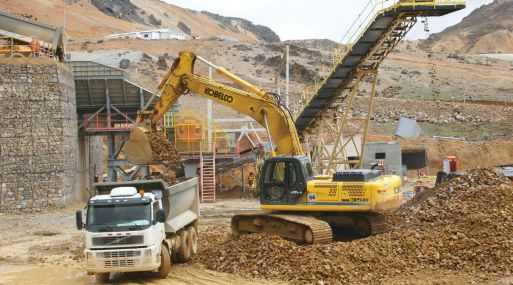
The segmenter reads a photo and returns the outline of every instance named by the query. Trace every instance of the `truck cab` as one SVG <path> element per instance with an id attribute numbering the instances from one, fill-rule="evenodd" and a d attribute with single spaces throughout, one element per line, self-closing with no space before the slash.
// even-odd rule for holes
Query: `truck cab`
<path id="1" fill-rule="evenodd" d="M 89 200 L 86 208 L 85 223 L 83 223 L 82 212 L 78 210 L 76 216 L 78 229 L 85 229 L 85 247 L 86 269 L 89 274 L 95 274 L 98 281 L 107 281 L 110 273 L 117 272 L 156 271 L 160 277 L 165 278 L 169 270 L 172 256 L 176 260 L 187 261 L 195 251 L 197 239 L 197 220 L 199 216 L 197 205 L 197 178 L 193 178 L 196 183 L 190 181 L 177 188 L 179 184 L 168 187 L 160 180 L 135 182 L 103 183 L 95 185 L 98 194 Z M 174 203 L 185 203 L 186 207 L 175 207 Z"/>
<path id="2" fill-rule="evenodd" d="M 88 202 L 85 227 L 86 243 L 86 267 L 87 271 L 106 272 L 122 268 L 126 271 L 149 271 L 157 269 L 160 265 L 160 250 L 161 242 L 165 237 L 163 218 L 159 223 L 158 218 L 159 209 L 163 211 L 159 195 L 152 193 L 139 193 L 135 187 L 119 187 L 113 189 L 110 195 L 97 195 Z M 117 259 L 110 259 L 117 256 Z"/>

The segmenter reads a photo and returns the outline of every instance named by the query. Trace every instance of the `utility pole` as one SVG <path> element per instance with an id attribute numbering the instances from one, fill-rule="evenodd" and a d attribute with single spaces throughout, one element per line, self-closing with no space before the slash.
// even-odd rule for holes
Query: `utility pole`
<path id="1" fill-rule="evenodd" d="M 211 99 L 207 99 L 207 117 L 208 123 L 207 121 L 208 135 L 208 144 L 209 148 L 212 147 L 212 130 L 213 110 L 213 103 Z M 212 68 L 213 67 L 209 66 L 209 79 L 213 80 L 212 79 Z M 213 152 L 216 150 L 212 150 Z"/>
<path id="2" fill-rule="evenodd" d="M 289 63 L 290 65 L 289 56 L 289 47 L 287 44 L 286 49 L 286 89 L 285 93 L 286 97 L 286 107 L 289 108 Z"/>

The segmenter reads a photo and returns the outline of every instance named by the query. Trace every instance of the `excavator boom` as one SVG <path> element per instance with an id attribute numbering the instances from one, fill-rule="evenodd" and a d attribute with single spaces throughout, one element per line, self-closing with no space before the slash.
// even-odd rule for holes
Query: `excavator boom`
<path id="1" fill-rule="evenodd" d="M 302 154 L 302 148 L 294 124 L 289 113 L 280 103 L 278 98 L 252 85 L 221 67 L 218 67 L 188 51 L 182 51 L 160 84 L 161 96 L 153 111 L 143 111 L 139 113 L 138 125 L 132 130 L 130 138 L 125 147 L 125 155 L 128 161 L 138 164 L 149 164 L 158 163 L 160 159 L 165 158 L 166 154 L 156 154 L 159 150 L 171 149 L 167 147 L 158 147 L 147 138 L 151 135 L 153 140 L 158 140 L 159 144 L 166 144 L 165 138 L 157 138 L 158 134 L 151 126 L 157 123 L 179 97 L 190 92 L 212 100 L 248 116 L 252 118 L 266 128 L 275 154 L 286 154 L 291 155 Z M 193 73 L 194 64 L 197 59 L 205 62 L 226 78 L 245 89 L 243 90 L 215 82 L 209 79 Z M 144 124 L 144 117 L 149 117 L 150 124 Z"/>

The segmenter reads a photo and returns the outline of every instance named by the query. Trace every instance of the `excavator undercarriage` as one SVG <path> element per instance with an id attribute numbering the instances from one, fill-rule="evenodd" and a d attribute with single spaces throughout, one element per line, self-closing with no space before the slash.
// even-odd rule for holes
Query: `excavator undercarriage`
<path id="1" fill-rule="evenodd" d="M 388 229 L 385 216 L 377 213 L 335 213 L 287 212 L 257 211 L 257 212 L 238 214 L 233 217 L 231 222 L 232 232 L 236 235 L 251 233 L 264 233 L 272 235 L 277 235 L 301 244 L 316 244 L 329 243 L 338 238 L 341 232 L 345 232 L 345 237 L 349 231 L 351 236 L 362 237 L 378 234 L 388 231 Z"/>

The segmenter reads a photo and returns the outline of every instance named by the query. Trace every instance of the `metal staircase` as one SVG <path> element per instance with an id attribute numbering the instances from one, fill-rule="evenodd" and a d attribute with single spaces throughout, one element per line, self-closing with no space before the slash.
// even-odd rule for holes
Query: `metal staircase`
<path id="1" fill-rule="evenodd" d="M 201 203 L 216 203 L 216 167 L 215 152 L 207 153 L 200 152 L 200 172 L 201 194 Z"/>
<path id="2" fill-rule="evenodd" d="M 417 21 L 417 17 L 440 16 L 465 8 L 465 1 L 457 0 L 432 1 L 420 0 L 371 0 L 344 36 L 339 46 L 331 55 L 330 59 L 322 61 L 327 63 L 327 71 L 322 78 L 316 79 L 312 89 L 303 91 L 299 105 L 294 111 L 295 115 L 295 124 L 299 134 L 305 144 L 305 150 L 309 153 L 319 173 L 323 173 L 336 171 L 340 165 L 361 165 L 368 126 L 372 112 L 379 65 Z M 352 117 L 348 114 L 353 105 L 354 99 L 357 93 L 365 95 L 368 100 L 368 107 L 365 114 L 358 117 Z M 361 144 L 357 160 L 348 160 L 345 154 L 345 146 Z M 360 90 L 361 85 L 371 85 L 363 90 Z M 354 140 L 358 134 L 360 142 Z"/>

